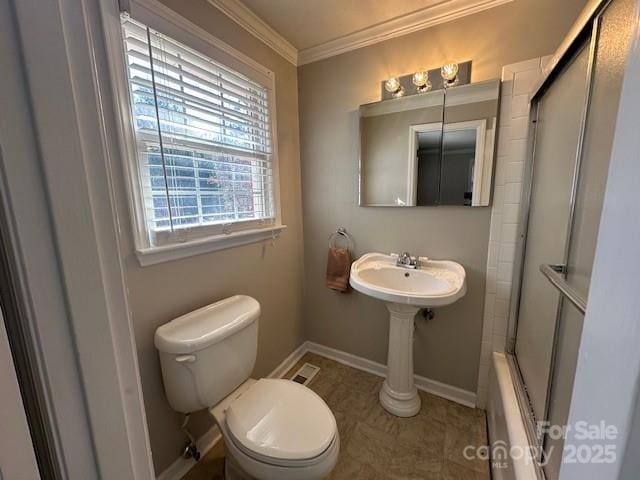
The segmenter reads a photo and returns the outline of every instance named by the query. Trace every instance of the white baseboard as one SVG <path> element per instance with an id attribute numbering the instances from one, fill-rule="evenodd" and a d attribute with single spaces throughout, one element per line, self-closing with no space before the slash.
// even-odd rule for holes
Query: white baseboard
<path id="1" fill-rule="evenodd" d="M 175 461 L 157 477 L 157 480 L 180 480 L 190 469 L 194 467 L 195 463 L 193 459 L 186 459 L 181 456 Z M 202 456 L 209 452 L 218 441 L 222 438 L 218 428 L 215 425 L 196 441 Z"/>
<path id="2" fill-rule="evenodd" d="M 419 375 L 415 375 L 415 384 L 418 389 L 432 394 L 452 401 L 468 407 L 475 408 L 477 405 L 477 396 L 475 392 L 468 391 L 457 387 L 439 382 Z"/>
<path id="3" fill-rule="evenodd" d="M 306 342 L 306 350 L 326 357 L 347 365 L 382 377 L 386 376 L 387 366 L 382 364 L 345 352 L 313 342 Z M 415 375 L 415 384 L 418 389 L 472 408 L 476 407 L 476 393 L 436 381 L 419 375 Z"/>
<path id="4" fill-rule="evenodd" d="M 179 480 L 196 464 L 193 460 L 180 457 L 158 476 L 156 480 Z M 267 376 L 270 378 L 281 378 L 294 366 L 307 351 L 307 342 L 304 342 L 297 348 Z M 218 426 L 214 426 L 196 441 L 202 456 L 206 455 L 216 443 L 222 439 Z"/>
<path id="5" fill-rule="evenodd" d="M 268 378 L 282 378 L 302 357 L 308 350 L 307 347 L 308 342 L 304 342 L 297 348 L 271 372 L 268 376 Z"/>
<path id="6" fill-rule="evenodd" d="M 267 378 L 281 378 L 308 352 L 315 353 L 351 367 L 356 368 L 381 377 L 386 377 L 387 366 L 346 352 L 345 352 L 310 341 L 305 341 L 297 348 L 269 374 Z M 476 394 L 465 390 L 417 375 L 415 375 L 416 388 L 469 407 L 476 407 Z M 193 460 L 180 457 L 176 461 L 157 477 L 157 480 L 180 480 L 194 465 Z M 222 438 L 218 428 L 214 426 L 196 442 L 203 457 Z"/>

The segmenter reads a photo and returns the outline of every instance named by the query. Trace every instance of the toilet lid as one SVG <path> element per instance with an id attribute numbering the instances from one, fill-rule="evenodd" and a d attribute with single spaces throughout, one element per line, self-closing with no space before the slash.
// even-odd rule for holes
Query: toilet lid
<path id="1" fill-rule="evenodd" d="M 334 416 L 328 406 L 317 394 L 306 387 L 288 380 L 274 379 L 260 379 L 230 405 L 226 413 L 226 424 L 234 439 L 246 449 L 262 456 L 285 460 L 298 460 L 309 459 L 319 455 L 327 449 L 336 435 L 337 428 Z"/>

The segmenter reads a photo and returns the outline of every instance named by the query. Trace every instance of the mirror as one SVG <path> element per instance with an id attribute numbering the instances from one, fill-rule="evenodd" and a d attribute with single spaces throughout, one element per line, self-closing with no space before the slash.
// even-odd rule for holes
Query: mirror
<path id="1" fill-rule="evenodd" d="M 412 206 L 416 204 L 416 167 L 415 156 L 417 149 L 416 136 L 421 133 L 416 129 L 422 125 L 426 136 L 429 131 L 434 138 L 432 143 L 439 146 L 444 114 L 444 90 L 384 101 L 362 106 L 360 123 L 361 137 L 360 190 L 360 204 L 370 206 Z M 413 146 L 409 144 L 409 139 L 413 139 Z"/>
<path id="2" fill-rule="evenodd" d="M 361 149 L 360 154 L 360 206 L 434 206 L 438 205 L 489 206 L 499 99 L 499 79 L 463 86 L 365 105 L 360 108 Z"/>

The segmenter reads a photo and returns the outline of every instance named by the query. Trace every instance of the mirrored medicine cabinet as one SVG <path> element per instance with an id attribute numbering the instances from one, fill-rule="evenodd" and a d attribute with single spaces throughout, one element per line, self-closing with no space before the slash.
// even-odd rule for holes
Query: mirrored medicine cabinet
<path id="1" fill-rule="evenodd" d="M 360 173 L 359 200 L 361 206 L 394 206 L 399 207 L 448 205 L 453 206 L 489 206 L 495 150 L 500 80 L 491 80 L 368 104 L 360 106 Z"/>

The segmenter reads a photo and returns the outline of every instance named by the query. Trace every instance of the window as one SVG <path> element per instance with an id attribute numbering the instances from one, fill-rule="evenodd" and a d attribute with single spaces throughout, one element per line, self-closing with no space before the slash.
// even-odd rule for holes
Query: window
<path id="1" fill-rule="evenodd" d="M 125 62 L 136 156 L 133 175 L 139 184 L 139 211 L 149 248 L 208 238 L 212 239 L 250 231 L 267 229 L 277 224 L 272 120 L 268 87 L 229 67 L 127 16 L 122 15 L 122 27 Z"/>

